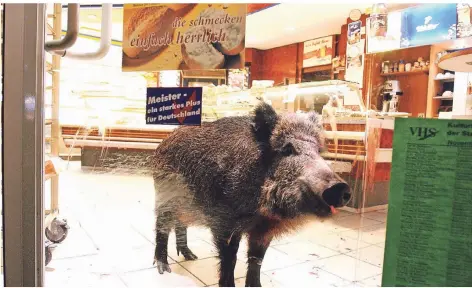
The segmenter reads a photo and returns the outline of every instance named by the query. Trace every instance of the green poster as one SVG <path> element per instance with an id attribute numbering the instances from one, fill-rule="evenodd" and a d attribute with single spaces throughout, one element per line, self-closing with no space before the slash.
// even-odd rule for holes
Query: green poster
<path id="1" fill-rule="evenodd" d="M 472 286 L 472 121 L 464 120 L 413 119 L 396 119 L 395 124 L 387 229 L 382 286 L 413 286 L 468 287 Z"/>

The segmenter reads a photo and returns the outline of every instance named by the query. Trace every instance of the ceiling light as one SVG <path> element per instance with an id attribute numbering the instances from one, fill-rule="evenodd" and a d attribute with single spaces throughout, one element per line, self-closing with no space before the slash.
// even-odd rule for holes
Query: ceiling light
<path id="1" fill-rule="evenodd" d="M 287 27 L 286 26 L 285 31 L 294 31 L 295 29 L 295 27 Z"/>

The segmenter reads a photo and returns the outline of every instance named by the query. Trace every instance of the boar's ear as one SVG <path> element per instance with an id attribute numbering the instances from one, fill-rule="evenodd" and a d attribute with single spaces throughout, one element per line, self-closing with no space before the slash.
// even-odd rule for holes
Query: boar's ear
<path id="1" fill-rule="evenodd" d="M 269 140 L 276 125 L 278 117 L 275 111 L 272 106 L 264 102 L 263 102 L 255 108 L 253 121 L 254 121 L 253 127 L 256 134 L 256 137 L 259 141 L 264 142 L 269 141 Z"/>

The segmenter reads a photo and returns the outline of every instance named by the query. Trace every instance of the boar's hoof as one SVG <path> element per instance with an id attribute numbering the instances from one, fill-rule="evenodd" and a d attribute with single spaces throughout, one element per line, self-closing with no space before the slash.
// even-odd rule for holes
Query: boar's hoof
<path id="1" fill-rule="evenodd" d="M 177 255 L 179 255 L 181 253 L 187 261 L 197 260 L 199 258 L 187 247 L 177 247 Z"/>
<path id="2" fill-rule="evenodd" d="M 168 263 L 165 263 L 161 261 L 157 261 L 157 268 L 159 273 L 162 274 L 165 272 L 171 273 L 171 269 Z"/>

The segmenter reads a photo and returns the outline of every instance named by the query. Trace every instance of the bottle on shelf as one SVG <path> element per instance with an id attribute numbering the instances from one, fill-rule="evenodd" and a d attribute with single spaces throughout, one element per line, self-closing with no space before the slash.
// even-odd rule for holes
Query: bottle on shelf
<path id="1" fill-rule="evenodd" d="M 398 72 L 404 72 L 405 70 L 405 64 L 403 60 L 400 60 L 398 67 Z"/>

